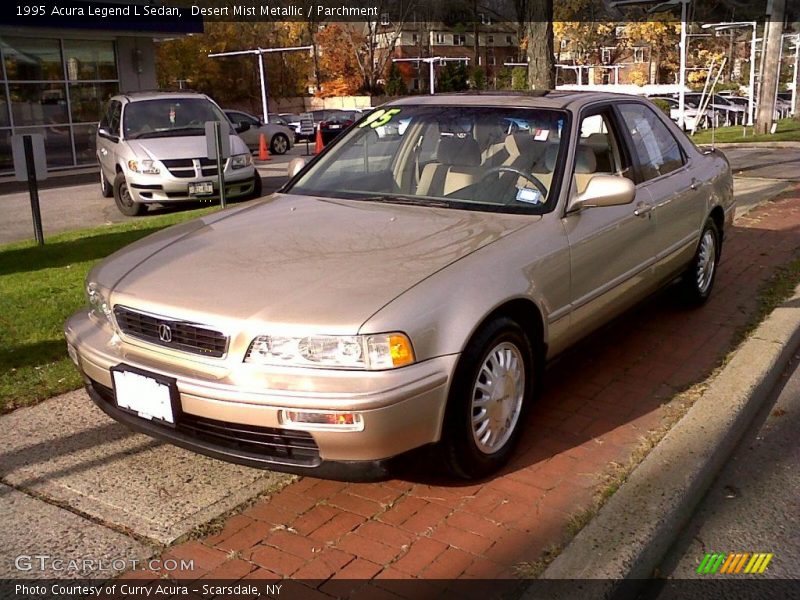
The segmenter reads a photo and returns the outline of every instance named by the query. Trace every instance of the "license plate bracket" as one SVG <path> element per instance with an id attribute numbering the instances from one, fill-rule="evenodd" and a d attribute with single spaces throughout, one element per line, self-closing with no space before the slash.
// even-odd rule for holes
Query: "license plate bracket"
<path id="1" fill-rule="evenodd" d="M 118 409 L 144 419 L 174 428 L 181 414 L 180 396 L 175 378 L 162 375 L 121 363 L 111 368 L 112 383 L 114 391 L 115 402 Z"/>

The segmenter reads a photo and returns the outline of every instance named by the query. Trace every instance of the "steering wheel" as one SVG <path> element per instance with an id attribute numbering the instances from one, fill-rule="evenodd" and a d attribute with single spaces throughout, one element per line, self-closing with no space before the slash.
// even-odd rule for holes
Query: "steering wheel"
<path id="1" fill-rule="evenodd" d="M 541 194 L 544 199 L 547 195 L 548 191 L 545 185 L 534 175 L 513 167 L 500 165 L 500 166 L 494 167 L 485 172 L 479 183 L 481 183 L 492 175 L 507 172 L 513 173 L 525 179 L 534 185 L 534 186 Z"/>

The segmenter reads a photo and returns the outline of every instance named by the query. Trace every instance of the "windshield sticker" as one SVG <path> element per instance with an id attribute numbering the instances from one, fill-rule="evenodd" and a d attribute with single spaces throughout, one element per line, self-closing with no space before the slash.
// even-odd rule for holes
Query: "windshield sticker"
<path id="1" fill-rule="evenodd" d="M 534 135 L 534 139 L 537 141 L 547 141 L 547 140 L 549 136 L 549 130 L 545 129 L 536 129 Z"/>
<path id="2" fill-rule="evenodd" d="M 532 204 L 542 204 L 543 200 L 543 196 L 539 190 L 534 188 L 523 187 L 517 186 L 516 201 Z"/>
<path id="3" fill-rule="evenodd" d="M 395 115 L 401 112 L 401 109 L 397 108 L 391 109 L 379 109 L 370 114 L 363 122 L 359 124 L 359 128 L 362 128 L 368 125 L 373 129 L 384 126 L 390 122 Z"/>
<path id="4" fill-rule="evenodd" d="M 174 125 L 176 120 L 176 114 L 175 107 L 171 105 L 169 115 L 169 121 L 171 125 Z"/>

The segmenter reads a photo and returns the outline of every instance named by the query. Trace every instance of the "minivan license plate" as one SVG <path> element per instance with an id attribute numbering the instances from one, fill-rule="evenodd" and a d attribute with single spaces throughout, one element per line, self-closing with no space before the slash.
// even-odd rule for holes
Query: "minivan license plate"
<path id="1" fill-rule="evenodd" d="M 206 195 L 213 194 L 213 186 L 212 182 L 200 182 L 198 183 L 192 183 L 188 185 L 188 193 L 191 195 Z"/>
<path id="2" fill-rule="evenodd" d="M 117 406 L 135 413 L 140 417 L 150 420 L 159 420 L 174 425 L 175 421 L 172 406 L 172 399 L 171 386 L 155 379 L 132 371 L 113 369 L 112 373 Z"/>

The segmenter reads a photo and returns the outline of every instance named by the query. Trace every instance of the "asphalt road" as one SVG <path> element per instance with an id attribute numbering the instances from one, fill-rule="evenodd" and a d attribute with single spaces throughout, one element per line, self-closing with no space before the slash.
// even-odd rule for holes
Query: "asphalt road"
<path id="1" fill-rule="evenodd" d="M 800 350 L 792 364 L 783 376 L 769 401 L 743 437 L 729 461 L 714 482 L 689 523 L 666 556 L 659 570 L 659 576 L 669 580 L 722 578 L 797 579 L 800 565 L 800 448 L 797 437 L 800 425 Z M 763 575 L 744 575 L 698 574 L 697 569 L 706 553 L 774 553 Z M 659 594 L 650 596 L 661 600 L 692 597 L 693 590 L 699 594 L 705 590 L 679 582 L 671 584 L 668 580 Z M 800 595 L 800 586 L 795 586 L 795 591 Z"/>

